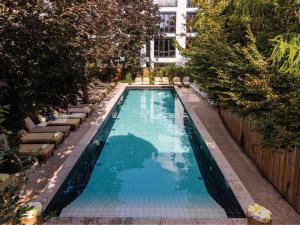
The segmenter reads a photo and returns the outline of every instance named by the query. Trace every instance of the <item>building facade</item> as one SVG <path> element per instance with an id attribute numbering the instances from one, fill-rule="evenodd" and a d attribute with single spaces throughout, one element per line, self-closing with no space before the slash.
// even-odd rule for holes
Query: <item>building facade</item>
<path id="1" fill-rule="evenodd" d="M 192 22 L 196 14 L 197 8 L 192 4 L 190 0 L 154 0 L 154 3 L 159 5 L 159 16 L 161 17 L 160 28 L 160 37 L 153 40 L 148 43 L 141 51 L 141 63 L 142 67 L 149 67 L 153 68 L 166 65 L 172 63 L 178 65 L 182 65 L 186 62 L 186 58 L 181 55 L 179 51 L 174 45 L 175 39 L 181 47 L 186 48 L 189 42 L 196 34 L 193 30 L 192 26 Z"/>

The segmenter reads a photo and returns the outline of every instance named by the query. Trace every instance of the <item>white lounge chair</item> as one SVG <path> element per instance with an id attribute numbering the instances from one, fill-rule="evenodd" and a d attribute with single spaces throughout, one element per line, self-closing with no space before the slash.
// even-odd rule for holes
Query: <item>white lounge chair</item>
<path id="1" fill-rule="evenodd" d="M 184 77 L 183 79 L 183 83 L 185 87 L 190 87 L 190 83 L 191 85 L 190 81 L 190 77 Z"/>
<path id="2" fill-rule="evenodd" d="M 18 151 L 21 156 L 35 156 L 39 158 L 44 161 L 45 160 L 50 156 L 52 155 L 55 148 L 55 145 L 53 144 L 21 144 Z"/>
<path id="3" fill-rule="evenodd" d="M 137 85 L 142 85 L 142 78 L 140 77 L 136 77 L 135 80 L 134 84 Z"/>
<path id="4" fill-rule="evenodd" d="M 64 136 L 68 136 L 71 128 L 70 126 L 55 126 L 51 127 L 43 126 L 39 126 L 35 124 L 34 123 L 29 117 L 28 117 L 24 119 L 26 129 L 27 129 L 29 133 L 54 133 L 59 132 L 64 133 Z"/>
<path id="5" fill-rule="evenodd" d="M 87 115 L 86 113 L 74 113 L 70 114 L 54 114 L 54 117 L 57 119 L 80 119 L 82 123 L 85 119 L 86 119 Z"/>
<path id="6" fill-rule="evenodd" d="M 161 77 L 155 77 L 154 80 L 154 85 L 161 85 L 162 84 L 162 80 Z"/>
<path id="7" fill-rule="evenodd" d="M 169 85 L 170 83 L 169 78 L 167 77 L 162 77 L 162 85 Z"/>
<path id="8" fill-rule="evenodd" d="M 64 134 L 60 132 L 55 132 L 57 133 L 28 133 L 24 134 L 21 138 L 22 143 L 27 144 L 44 144 L 44 143 L 57 145 L 63 141 Z"/>
<path id="9" fill-rule="evenodd" d="M 183 85 L 180 79 L 180 77 L 174 77 L 173 80 L 173 84 L 179 87 L 183 87 L 181 86 Z"/>
<path id="10" fill-rule="evenodd" d="M 145 85 L 150 85 L 150 81 L 149 77 L 143 77 L 143 81 L 142 84 Z"/>

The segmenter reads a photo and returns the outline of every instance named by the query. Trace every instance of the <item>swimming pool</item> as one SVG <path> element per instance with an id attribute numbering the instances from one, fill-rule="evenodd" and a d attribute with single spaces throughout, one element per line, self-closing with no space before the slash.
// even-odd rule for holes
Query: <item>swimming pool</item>
<path id="1" fill-rule="evenodd" d="M 213 218 L 244 217 L 243 212 L 195 127 L 173 89 L 142 89 L 132 90 L 128 89 L 117 104 L 110 117 L 100 129 L 47 208 L 48 212 L 55 211 L 62 217 L 161 217 L 184 218 Z"/>

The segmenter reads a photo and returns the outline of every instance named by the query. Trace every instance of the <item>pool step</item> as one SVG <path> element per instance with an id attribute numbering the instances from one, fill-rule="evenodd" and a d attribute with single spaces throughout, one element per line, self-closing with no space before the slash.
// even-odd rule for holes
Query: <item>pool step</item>
<path id="1" fill-rule="evenodd" d="M 144 225 L 205 225 L 209 224 L 220 225 L 247 225 L 247 219 L 243 218 L 239 218 L 213 219 L 179 219 L 161 218 L 157 219 L 149 218 L 144 219 L 140 218 L 134 218 L 130 217 L 126 218 L 82 218 L 79 217 L 75 218 L 61 218 L 52 218 L 48 221 L 43 224 L 46 225 L 93 225 L 97 224 L 110 225 L 114 224 L 115 225 Z"/>
<path id="2" fill-rule="evenodd" d="M 79 206 L 75 204 L 71 204 L 62 210 L 60 217 L 127 217 L 150 218 L 158 218 L 162 217 L 171 218 L 228 218 L 223 209 L 219 208 L 162 208 L 130 207 L 126 207 L 128 208 L 122 207 L 110 208 L 103 206 L 102 207 L 84 206 L 83 205 Z"/>

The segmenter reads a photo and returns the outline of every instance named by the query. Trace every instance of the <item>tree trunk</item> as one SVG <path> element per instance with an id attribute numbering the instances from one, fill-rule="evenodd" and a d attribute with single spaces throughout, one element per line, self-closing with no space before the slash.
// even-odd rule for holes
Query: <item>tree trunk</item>
<path id="1" fill-rule="evenodd" d="M 85 103 L 89 103 L 89 99 L 88 86 L 88 85 L 86 81 L 82 88 L 83 96 L 83 102 Z"/>

